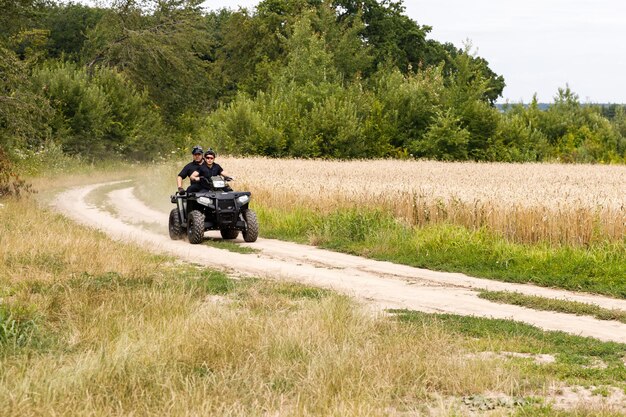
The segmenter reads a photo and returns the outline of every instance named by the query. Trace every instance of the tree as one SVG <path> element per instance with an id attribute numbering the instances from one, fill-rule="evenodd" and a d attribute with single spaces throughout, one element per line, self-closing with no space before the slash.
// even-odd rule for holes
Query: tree
<path id="1" fill-rule="evenodd" d="M 384 0 L 380 1 L 374 0 L 334 0 L 333 3 L 336 7 L 339 21 L 351 19 L 358 15 L 362 16 L 364 24 L 361 35 L 373 52 L 374 56 L 370 72 L 374 71 L 380 64 L 386 63 L 396 66 L 404 72 L 421 67 L 425 59 L 427 46 L 426 37 L 431 30 L 430 26 L 421 26 L 404 14 L 404 8 L 402 1 Z"/>
<path id="2" fill-rule="evenodd" d="M 217 33 L 218 39 L 209 68 L 210 77 L 220 80 L 222 93 L 219 99 L 230 100 L 239 90 L 251 94 L 266 90 L 270 83 L 271 74 L 275 69 L 283 64 L 282 60 L 285 54 L 283 44 L 285 37 L 282 32 L 283 27 L 273 15 L 266 18 L 259 16 L 251 16 L 246 9 L 221 17 Z"/>
<path id="3" fill-rule="evenodd" d="M 470 134 L 467 146 L 470 158 L 478 160 L 493 159 L 488 149 L 496 138 L 500 116 L 498 112 L 485 98 L 485 93 L 491 90 L 489 80 L 484 77 L 481 66 L 471 57 L 470 52 L 471 45 L 467 45 L 465 53 L 457 55 L 454 60 L 455 70 L 446 81 L 447 87 L 444 93 L 446 107 L 451 108 L 460 119 L 461 127 L 467 130 Z"/>
<path id="4" fill-rule="evenodd" d="M 310 14 L 306 13 L 294 24 L 293 33 L 286 42 L 286 48 L 288 52 L 286 60 L 286 65 L 279 71 L 280 77 L 276 82 L 294 83 L 297 85 L 332 83 L 337 82 L 337 73 L 334 65 L 332 53 L 327 50 L 324 38 L 312 29 Z"/>
<path id="5" fill-rule="evenodd" d="M 44 21 L 45 29 L 49 30 L 50 37 L 48 57 L 57 58 L 63 57 L 77 61 L 81 60 L 80 54 L 87 38 L 87 33 L 95 27 L 106 13 L 104 9 L 85 6 L 85 5 L 69 3 L 65 5 L 55 5 L 48 8 Z"/>
<path id="6" fill-rule="evenodd" d="M 463 56 L 470 60 L 469 64 L 475 73 L 480 75 L 487 83 L 486 89 L 484 89 L 482 99 L 488 101 L 492 106 L 501 95 L 506 84 L 503 76 L 497 74 L 491 70 L 487 61 L 483 58 L 471 54 L 471 42 L 462 49 L 456 47 L 450 43 L 441 43 L 435 40 L 428 40 L 426 54 L 424 64 L 428 66 L 444 64 L 444 73 L 447 77 L 451 77 L 459 71 L 458 64 L 459 58 Z"/>
<path id="7" fill-rule="evenodd" d="M 0 39 L 5 41 L 21 31 L 26 29 L 30 29 L 36 26 L 45 10 L 52 4 L 47 0 L 0 0 Z"/>
<path id="8" fill-rule="evenodd" d="M 53 112 L 46 99 L 33 90 L 31 80 L 28 76 L 29 70 L 27 64 L 19 60 L 16 54 L 0 44 L 0 99 L 0 148 L 4 148 L 5 152 L 14 152 L 18 149 L 36 148 L 44 143 L 49 137 L 49 133 L 47 121 Z"/>
<path id="9" fill-rule="evenodd" d="M 117 3 L 115 8 L 105 15 L 89 34 L 85 47 L 88 60 L 87 66 L 91 68 L 98 64 L 103 64 L 114 67 L 123 72 L 141 89 L 147 89 L 152 100 L 160 106 L 162 114 L 170 123 L 175 123 L 176 119 L 186 111 L 202 109 L 207 100 L 206 65 L 202 58 L 207 54 L 209 48 L 204 30 L 204 22 L 199 8 L 200 0 L 172 0 L 166 1 L 148 0 L 141 2 L 126 0 Z"/>
<path id="10" fill-rule="evenodd" d="M 462 126 L 460 118 L 449 109 L 444 112 L 438 112 L 435 120 L 421 140 L 414 141 L 408 149 L 414 155 L 418 157 L 451 161 L 466 160 L 468 157 L 468 147 L 470 140 L 470 132 Z"/>
<path id="11" fill-rule="evenodd" d="M 361 16 L 364 24 L 360 34 L 373 52 L 372 65 L 367 72 L 368 76 L 382 64 L 396 66 L 405 74 L 425 68 L 444 64 L 444 73 L 448 78 L 456 72 L 455 62 L 458 56 L 468 54 L 467 50 L 457 48 L 450 43 L 441 43 L 435 40 L 426 39 L 433 27 L 425 25 L 420 25 L 404 14 L 403 1 L 385 0 L 381 1 L 373 0 L 334 0 L 333 3 L 336 7 L 339 21 Z M 488 63 L 484 58 L 468 55 L 475 70 L 480 72 L 483 78 L 488 80 L 489 88 L 484 91 L 484 99 L 492 104 L 500 97 L 505 86 L 504 78 L 491 70 Z"/>

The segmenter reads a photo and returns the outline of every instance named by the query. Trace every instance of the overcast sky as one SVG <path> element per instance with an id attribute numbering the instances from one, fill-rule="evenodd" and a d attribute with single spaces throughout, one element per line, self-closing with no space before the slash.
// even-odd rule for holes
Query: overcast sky
<path id="1" fill-rule="evenodd" d="M 432 26 L 431 38 L 441 41 L 448 41 L 460 46 L 465 39 L 470 39 L 478 54 L 487 60 L 494 71 L 504 76 L 507 86 L 504 91 L 502 100 L 529 102 L 536 91 L 539 101 L 552 101 L 559 87 L 564 87 L 567 83 L 583 102 L 613 102 L 626 103 L 626 83 L 623 78 L 626 74 L 626 2 L 615 0 L 471 0 L 411 0 L 405 2 L 407 14 L 419 23 Z"/>
<path id="2" fill-rule="evenodd" d="M 558 89 L 568 84 L 573 91 L 578 94 L 582 102 L 603 102 L 626 103 L 626 83 L 623 79 L 626 74 L 626 1 L 609 0 L 405 0 L 406 14 L 421 25 L 430 25 L 433 29 L 428 38 L 443 42 L 450 42 L 459 47 L 469 40 L 477 54 L 487 60 L 494 71 L 504 76 L 507 85 L 499 101 L 522 102 L 528 103 L 535 92 L 540 102 L 552 101 Z M 209 8 L 226 7 L 236 9 L 240 6 L 253 9 L 259 0 L 207 0 L 204 5 Z"/>

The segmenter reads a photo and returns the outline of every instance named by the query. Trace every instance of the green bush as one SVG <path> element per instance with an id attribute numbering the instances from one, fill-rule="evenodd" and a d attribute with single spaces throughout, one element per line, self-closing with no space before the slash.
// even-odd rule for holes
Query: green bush
<path id="1" fill-rule="evenodd" d="M 441 68 L 433 68 L 405 76 L 395 69 L 390 70 L 382 69 L 374 76 L 373 90 L 377 99 L 382 105 L 382 109 L 387 118 L 385 125 L 390 142 L 390 146 L 396 149 L 410 149 L 416 141 L 421 141 L 438 114 L 443 108 L 442 95 L 445 88 Z"/>
<path id="2" fill-rule="evenodd" d="M 19 60 L 15 53 L 5 48 L 0 43 L 0 147 L 10 156 L 14 156 L 15 149 L 34 149 L 46 142 L 49 138 L 48 120 L 53 112 L 45 98 L 36 90 L 32 90 L 32 82 L 28 75 L 30 70 L 27 64 Z"/>
<path id="3" fill-rule="evenodd" d="M 503 116 L 499 124 L 495 142 L 492 147 L 498 156 L 496 160 L 508 162 L 530 162 L 541 161 L 550 154 L 548 141 L 546 135 L 535 127 L 529 120 L 529 115 L 524 113 L 520 105 L 521 112 Z M 533 110 L 531 110 L 525 113 L 529 113 Z"/>
<path id="4" fill-rule="evenodd" d="M 171 147 L 168 143 L 162 121 L 154 105 L 150 102 L 145 93 L 137 92 L 129 81 L 116 71 L 108 68 L 95 68 L 90 72 L 71 63 L 50 63 L 34 73 L 35 88 L 43 92 L 55 110 L 55 115 L 50 122 L 54 136 L 61 144 L 64 152 L 95 158 L 106 156 L 128 156 L 151 159 L 157 154 L 166 152 Z"/>
<path id="5" fill-rule="evenodd" d="M 209 132 L 206 136 L 211 146 L 227 153 L 248 155 L 246 154 L 269 155 L 275 156 L 281 155 L 284 149 L 284 139 L 278 131 L 267 123 L 266 119 L 258 108 L 258 103 L 241 94 L 228 108 L 222 108 L 213 113 L 208 121 Z"/>
<path id="6" fill-rule="evenodd" d="M 421 140 L 414 141 L 409 148 L 412 154 L 433 159 L 438 159 L 451 161 L 456 160 L 466 160 L 468 157 L 468 147 L 470 136 L 469 131 L 461 126 L 460 119 L 449 110 L 444 113 L 438 113 L 435 121 L 430 127 Z"/>

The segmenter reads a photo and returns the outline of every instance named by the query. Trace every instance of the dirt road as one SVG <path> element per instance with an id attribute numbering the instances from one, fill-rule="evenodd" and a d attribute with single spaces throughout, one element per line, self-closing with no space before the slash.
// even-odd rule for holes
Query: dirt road
<path id="1" fill-rule="evenodd" d="M 509 305 L 499 304 L 478 298 L 478 290 L 485 289 L 493 291 L 514 291 L 525 294 L 594 304 L 605 308 L 626 310 L 626 301 L 597 296 L 526 285 L 513 284 L 469 277 L 463 274 L 438 272 L 367 259 L 320 249 L 310 246 L 262 238 L 249 245 L 240 238 L 235 241 L 242 246 L 249 246 L 260 251 L 252 254 L 240 254 L 203 245 L 192 245 L 186 242 L 170 240 L 167 229 L 168 213 L 154 210 L 135 197 L 131 181 L 91 185 L 72 189 L 58 195 L 53 202 L 55 208 L 77 222 L 100 229 L 116 239 L 135 242 L 153 251 L 170 254 L 184 260 L 241 274 L 290 280 L 314 286 L 327 288 L 356 297 L 379 309 L 402 308 L 420 311 L 509 319 L 528 323 L 547 330 L 557 330 L 607 341 L 626 342 L 626 324 L 614 321 L 602 321 L 590 317 L 540 311 Z M 86 202 L 89 195 L 98 195 L 97 201 L 103 201 L 102 206 Z M 211 232 L 205 236 L 220 236 Z"/>

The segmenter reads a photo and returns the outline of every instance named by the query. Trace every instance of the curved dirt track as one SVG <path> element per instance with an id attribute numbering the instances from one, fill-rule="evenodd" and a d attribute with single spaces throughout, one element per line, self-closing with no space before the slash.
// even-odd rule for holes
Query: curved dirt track
<path id="1" fill-rule="evenodd" d="M 607 341 L 626 342 L 626 324 L 615 321 L 602 321 L 591 317 L 531 310 L 527 308 L 495 303 L 478 298 L 478 290 L 507 291 L 595 304 L 604 308 L 626 310 L 626 301 L 598 296 L 526 285 L 505 283 L 469 277 L 463 274 L 437 272 L 328 251 L 309 246 L 269 239 L 261 239 L 249 245 L 239 238 L 235 241 L 242 246 L 249 246 L 260 251 L 252 254 L 240 254 L 203 245 L 192 245 L 186 242 L 170 240 L 167 229 L 168 213 L 153 210 L 135 197 L 133 183 L 126 181 L 114 183 L 105 183 L 73 188 L 57 196 L 53 203 L 55 208 L 77 222 L 100 229 L 116 239 L 135 242 L 150 250 L 169 254 L 184 260 L 225 270 L 234 273 L 291 280 L 314 286 L 327 288 L 356 297 L 379 309 L 402 308 L 426 312 L 447 313 L 516 320 L 534 325 L 547 330 L 557 330 Z M 106 206 L 114 209 L 112 213 L 87 202 L 86 197 L 91 194 L 106 194 Z M 116 190 L 105 192 L 101 187 L 114 185 Z M 206 236 L 219 237 L 219 233 L 209 232 Z"/>

